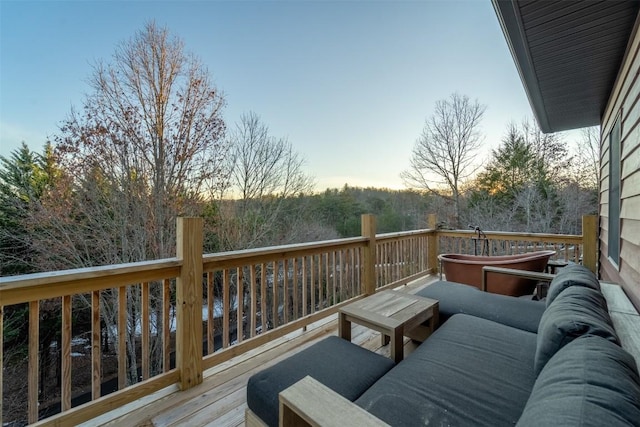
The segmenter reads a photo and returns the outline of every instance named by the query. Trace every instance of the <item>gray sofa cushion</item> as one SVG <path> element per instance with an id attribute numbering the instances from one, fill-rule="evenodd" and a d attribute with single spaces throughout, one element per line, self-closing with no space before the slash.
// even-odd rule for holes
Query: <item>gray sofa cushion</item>
<path id="1" fill-rule="evenodd" d="M 249 380 L 247 386 L 247 406 L 268 425 L 274 427 L 278 425 L 279 408 L 278 403 L 278 393 L 308 375 L 312 377 L 349 400 L 354 401 L 377 380 L 395 365 L 390 359 L 377 354 L 335 336 L 331 336 L 302 351 L 252 376 Z"/>
<path id="2" fill-rule="evenodd" d="M 640 381 L 634 359 L 620 347 L 600 337 L 590 336 L 579 338 L 568 344 L 549 361 L 538 377 L 522 415 L 517 425 L 522 427 L 529 426 L 640 426 Z"/>
<path id="3" fill-rule="evenodd" d="M 537 332 L 540 319 L 545 309 L 545 303 L 537 301 L 533 301 L 515 297 L 484 292 L 474 287 L 453 282 L 438 281 L 420 290 L 416 294 L 425 297 L 439 300 L 439 316 L 441 324 L 454 314 L 463 313 L 490 320 L 530 332 Z"/>
<path id="4" fill-rule="evenodd" d="M 550 284 L 547 294 L 546 301 L 548 307 L 562 291 L 573 286 L 581 286 L 591 288 L 600 291 L 600 286 L 596 276 L 587 268 L 578 264 L 571 264 L 559 270 L 559 272 L 554 278 Z"/>
<path id="5" fill-rule="evenodd" d="M 619 345 L 619 339 L 613 327 L 607 308 L 606 300 L 600 292 L 587 287 L 573 286 L 566 289 L 556 297 L 552 304 L 548 307 L 542 316 L 539 326 L 535 359 L 535 373 L 539 373 L 550 358 L 561 348 L 578 337 L 586 335 L 595 335 L 600 336 Z"/>
<path id="6" fill-rule="evenodd" d="M 356 401 L 358 405 L 393 426 L 439 425 L 498 426 L 515 424 L 522 412 L 534 383 L 533 364 L 536 338 L 535 334 L 469 315 L 458 314 L 453 316 L 411 354 L 379 380 Z"/>

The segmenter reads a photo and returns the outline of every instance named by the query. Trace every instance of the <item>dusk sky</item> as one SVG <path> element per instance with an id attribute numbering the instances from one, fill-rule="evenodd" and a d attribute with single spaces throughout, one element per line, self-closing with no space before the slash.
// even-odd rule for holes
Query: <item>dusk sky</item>
<path id="1" fill-rule="evenodd" d="M 40 152 L 47 138 L 53 136 L 73 105 L 80 109 L 84 94 L 89 93 L 88 79 L 97 60 L 109 61 L 118 43 L 128 40 L 151 19 L 184 40 L 186 49 L 199 57 L 209 70 L 218 89 L 224 92 L 227 104 L 223 115 L 230 129 L 244 112 L 255 111 L 268 126 L 273 137 L 286 137 L 306 160 L 306 171 L 315 178 L 317 190 L 348 185 L 404 188 L 399 173 L 408 168 L 412 148 L 436 102 L 457 92 L 488 105 L 482 125 L 486 148 L 478 158 L 486 158 L 499 143 L 509 123 L 533 116 L 490 0 L 446 1 L 242 1 L 0 1 L 0 155 L 7 156 L 24 140 L 32 150 Z"/>

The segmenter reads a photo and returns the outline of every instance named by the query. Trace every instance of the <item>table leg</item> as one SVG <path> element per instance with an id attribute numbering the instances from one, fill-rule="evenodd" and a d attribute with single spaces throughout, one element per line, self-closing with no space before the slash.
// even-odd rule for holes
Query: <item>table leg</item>
<path id="1" fill-rule="evenodd" d="M 381 334 L 381 346 L 385 346 L 385 345 L 389 344 L 390 340 L 390 337 L 384 333 L 382 331 Z"/>
<path id="2" fill-rule="evenodd" d="M 435 331 L 439 326 L 439 306 L 437 306 L 433 308 L 432 316 L 429 322 L 430 330 L 431 333 L 435 332 Z"/>
<path id="3" fill-rule="evenodd" d="M 393 333 L 393 335 L 391 338 L 391 343 L 390 354 L 395 363 L 398 363 L 403 360 L 403 349 L 404 351 L 403 342 L 403 328 L 396 328 Z"/>
<path id="4" fill-rule="evenodd" d="M 351 322 L 348 320 L 346 315 L 342 313 L 339 313 L 339 336 L 344 339 L 348 341 L 351 341 Z"/>

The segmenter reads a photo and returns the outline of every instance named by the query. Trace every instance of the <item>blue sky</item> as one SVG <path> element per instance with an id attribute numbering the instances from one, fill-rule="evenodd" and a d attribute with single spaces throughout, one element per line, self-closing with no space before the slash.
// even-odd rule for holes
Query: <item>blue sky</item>
<path id="1" fill-rule="evenodd" d="M 497 146 L 509 122 L 533 116 L 490 0 L 446 1 L 215 1 L 0 1 L 0 155 L 6 156 L 24 140 L 32 150 L 40 151 L 47 137 L 57 133 L 60 122 L 67 116 L 72 106 L 80 107 L 95 60 L 109 60 L 117 44 L 130 38 L 151 19 L 184 40 L 186 49 L 199 57 L 209 70 L 218 88 L 224 92 L 227 104 L 223 115 L 231 128 L 243 112 L 255 111 L 270 128 L 272 136 L 287 137 L 294 147 L 306 160 L 306 171 L 316 179 L 318 190 L 345 185 L 403 188 L 399 174 L 408 167 L 412 148 L 436 102 L 457 91 L 488 106 L 482 125 L 486 148 L 481 157 Z"/>

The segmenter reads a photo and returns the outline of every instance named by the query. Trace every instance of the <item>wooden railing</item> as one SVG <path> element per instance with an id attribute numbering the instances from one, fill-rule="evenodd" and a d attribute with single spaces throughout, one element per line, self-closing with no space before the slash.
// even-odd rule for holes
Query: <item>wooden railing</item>
<path id="1" fill-rule="evenodd" d="M 480 234 L 476 231 L 468 230 L 437 230 L 439 253 L 452 253 L 472 255 L 512 255 L 543 250 L 552 250 L 556 252 L 550 259 L 567 261 L 578 263 L 585 263 L 591 270 L 595 272 L 597 260 L 596 246 L 597 242 L 597 216 L 583 216 L 583 235 L 570 235 L 487 231 Z"/>
<path id="2" fill-rule="evenodd" d="M 443 253 L 455 253 L 473 255 L 511 255 L 544 250 L 552 250 L 557 253 L 551 258 L 569 260 L 576 263 L 580 261 L 582 254 L 582 236 L 543 234 L 509 233 L 505 232 L 486 232 L 486 243 L 484 238 L 477 239 L 474 231 L 458 230 L 454 231 L 439 231 L 439 247 Z"/>
<path id="3" fill-rule="evenodd" d="M 173 384 L 184 390 L 201 383 L 204 370 L 334 313 L 344 304 L 382 289 L 399 286 L 436 271 L 438 248 L 451 244 L 461 247 L 471 231 L 435 231 L 435 216 L 429 216 L 429 229 L 380 235 L 375 235 L 375 217 L 362 215 L 362 237 L 202 255 L 202 221 L 197 218 L 179 218 L 177 226 L 177 253 L 175 258 L 146 262 L 0 278 L 0 329 L 6 314 L 21 308 L 28 311 L 27 361 L 5 360 L 4 334 L 0 334 L 0 362 L 23 370 L 28 384 L 22 397 L 5 386 L 2 368 L 0 376 L 6 398 L 10 394 L 27 403 L 26 413 L 18 414 L 4 404 L 0 409 L 4 421 L 25 421 L 47 425 L 76 425 Z M 487 233 L 494 243 L 501 241 L 549 242 L 567 247 L 574 258 L 588 246 L 581 236 L 527 235 L 508 233 Z M 50 368 L 43 359 L 49 358 L 52 346 L 57 350 L 59 374 L 59 392 L 52 396 L 43 395 L 47 376 L 42 371 Z M 60 335 L 45 349 L 39 328 L 46 316 L 60 318 Z M 48 401 L 60 403 L 60 412 L 51 416 L 42 409 Z M 89 355 L 77 351 L 77 337 L 84 333 L 90 338 L 80 346 L 89 348 Z M 91 371 L 90 385 L 82 386 L 82 375 Z M 90 315 L 84 324 L 78 320 L 86 310 Z M 75 402 L 80 394 L 86 396 L 87 403 Z M 105 384 L 113 385 L 105 391 Z"/>

